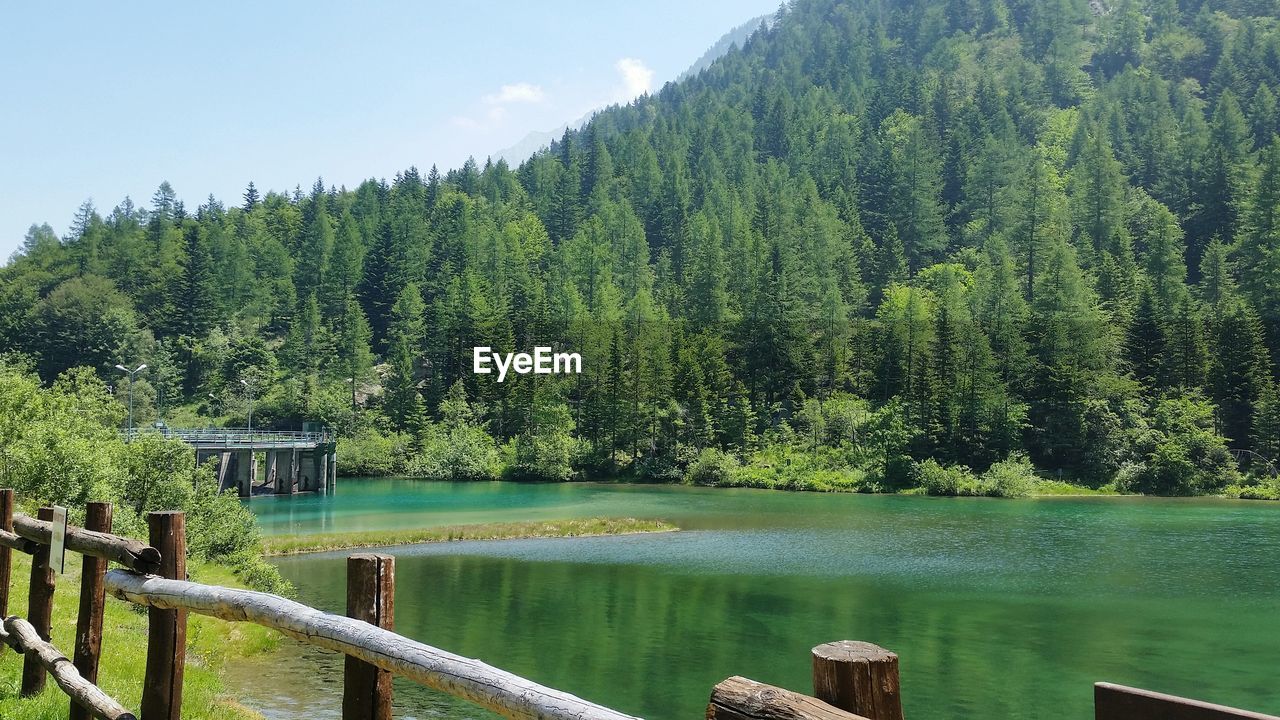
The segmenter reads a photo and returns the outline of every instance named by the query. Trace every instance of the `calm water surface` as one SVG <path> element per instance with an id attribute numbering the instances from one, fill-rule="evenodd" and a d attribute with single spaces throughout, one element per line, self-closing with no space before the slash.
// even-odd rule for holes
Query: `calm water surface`
<path id="1" fill-rule="evenodd" d="M 1093 681 L 1108 680 L 1280 714 L 1280 505 L 1216 500 L 1088 499 L 995 500 L 806 494 L 652 486 L 469 484 L 377 480 L 341 482 L 336 496 L 256 499 L 250 504 L 269 533 L 294 533 L 404 528 L 495 521 L 622 515 L 668 519 L 686 529 L 680 533 L 607 538 L 454 543 L 397 548 L 397 631 L 629 713 L 656 720 L 701 717 L 711 686 L 734 674 L 808 692 L 810 646 L 839 638 L 874 641 L 901 654 L 905 712 L 915 718 L 1090 718 Z M 339 718 L 341 663 L 334 655 L 307 650 L 303 656 L 271 660 L 271 683 L 261 683 L 262 667 L 244 667 L 232 681 L 248 702 L 272 717 Z M 278 565 L 306 603 L 339 612 L 344 609 L 344 553 L 280 559 Z M 407 684 L 397 684 L 398 717 L 488 717 L 483 711 Z"/>

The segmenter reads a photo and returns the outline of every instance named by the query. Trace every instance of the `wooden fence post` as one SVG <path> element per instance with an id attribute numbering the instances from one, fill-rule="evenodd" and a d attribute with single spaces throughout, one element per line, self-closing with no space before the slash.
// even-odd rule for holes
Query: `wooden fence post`
<path id="1" fill-rule="evenodd" d="M 818 699 L 843 710 L 874 720 L 903 720 L 900 691 L 899 662 L 896 654 L 874 644 L 854 641 L 839 641 L 818 646 L 812 649 L 814 693 Z"/>
<path id="2" fill-rule="evenodd" d="M 349 556 L 347 566 L 347 616 L 392 631 L 394 624 L 394 556 L 362 553 Z M 348 655 L 345 659 L 342 720 L 390 720 L 392 701 L 392 674 Z"/>
<path id="3" fill-rule="evenodd" d="M 80 601 L 73 664 L 83 678 L 93 684 L 97 684 L 99 662 L 101 651 L 103 618 L 105 602 L 105 575 L 108 564 L 106 560 L 85 554 L 83 558 Z M 107 533 L 111 533 L 113 521 L 113 509 L 110 503 L 94 502 L 87 505 L 85 530 Z M 70 707 L 70 720 L 90 720 L 91 712 L 73 700 Z"/>
<path id="4" fill-rule="evenodd" d="M 180 716 L 185 665 L 187 610 L 163 610 L 152 607 L 148 609 L 149 622 L 147 659 L 141 707 L 141 720 L 178 720 Z M 169 579 L 186 580 L 186 557 L 185 518 L 183 512 L 152 512 L 147 515 L 150 545 L 158 550 L 161 556 L 159 575 Z"/>
<path id="5" fill-rule="evenodd" d="M 12 550 L 6 546 L 0 546 L 0 617 L 8 617 L 10 586 L 11 588 L 12 560 Z M 14 489 L 0 489 L 0 530 L 12 532 L 13 528 L 13 515 L 15 498 Z"/>
<path id="6" fill-rule="evenodd" d="M 43 543 L 33 555 L 28 600 L 28 620 L 43 641 L 50 641 L 52 606 L 55 584 L 55 576 L 50 564 L 50 546 Z M 36 653 L 30 651 L 25 655 L 20 693 L 23 698 L 40 693 L 44 689 L 46 682 L 46 672 Z M 44 521 L 53 521 L 53 507 L 43 507 L 38 510 L 38 519 Z"/>

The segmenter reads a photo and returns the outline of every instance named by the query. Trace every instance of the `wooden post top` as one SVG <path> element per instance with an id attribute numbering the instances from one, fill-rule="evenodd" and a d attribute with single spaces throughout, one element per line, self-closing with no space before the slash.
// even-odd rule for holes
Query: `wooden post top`
<path id="1" fill-rule="evenodd" d="M 816 646 L 812 650 L 813 655 L 818 658 L 835 662 L 883 662 L 897 659 L 897 654 L 877 645 L 867 642 L 846 640 L 828 643 Z"/>

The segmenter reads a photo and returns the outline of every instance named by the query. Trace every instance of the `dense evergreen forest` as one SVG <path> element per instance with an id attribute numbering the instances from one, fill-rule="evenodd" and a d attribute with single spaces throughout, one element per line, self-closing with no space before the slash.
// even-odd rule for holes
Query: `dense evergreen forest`
<path id="1" fill-rule="evenodd" d="M 445 173 L 409 168 L 390 181 L 262 194 L 251 183 L 241 199 L 185 205 L 165 183 L 144 208 L 127 199 L 106 213 L 86 202 L 65 234 L 38 225 L 0 275 L 0 346 L 46 383 L 82 364 L 124 389 L 116 364 L 149 364 L 134 388 L 140 420 L 245 422 L 247 386 L 257 402 L 255 426 L 323 420 L 347 433 L 345 468 L 444 476 L 561 478 L 619 473 L 702 482 L 876 490 L 922 484 L 936 492 L 1008 492 L 1002 479 L 1035 468 L 1042 476 L 1132 492 L 1275 494 L 1269 459 L 1280 460 L 1280 105 L 1280 1 L 1258 0 L 795 0 L 746 42 L 698 74 L 624 107 L 610 108 L 518 167 L 472 161 Z M 508 378 L 471 373 L 472 346 L 522 351 L 540 344 L 583 353 L 581 376 Z"/>

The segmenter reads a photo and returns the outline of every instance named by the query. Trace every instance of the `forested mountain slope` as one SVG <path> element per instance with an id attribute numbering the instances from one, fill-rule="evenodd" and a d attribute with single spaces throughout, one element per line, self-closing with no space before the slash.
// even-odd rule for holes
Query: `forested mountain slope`
<path id="1" fill-rule="evenodd" d="M 519 475 L 549 477 L 626 467 L 657 477 L 694 476 L 768 484 L 785 472 L 813 472 L 841 487 L 894 487 L 939 464 L 981 468 L 1021 451 L 1046 473 L 1154 492 L 1208 492 L 1236 479 L 1229 447 L 1280 458 L 1275 363 L 1280 346 L 1280 6 L 1275 0 L 796 0 L 770 26 L 699 74 L 624 108 L 607 111 L 517 168 L 472 162 L 444 174 L 412 170 L 350 190 L 315 187 L 184 207 L 165 184 L 145 210 L 126 200 L 105 216 L 85 205 L 64 238 L 35 227 L 21 253 L 0 272 L 0 342 L 32 358 L 46 382 L 71 366 L 145 362 L 167 405 L 225 397 L 243 376 L 258 378 L 264 417 L 317 416 L 348 428 L 406 432 L 415 453 L 513 442 L 502 456 Z M 584 354 L 581 377 L 496 379 L 471 373 L 472 346 L 525 349 L 550 344 Z M 354 376 L 361 408 L 349 408 Z"/>

